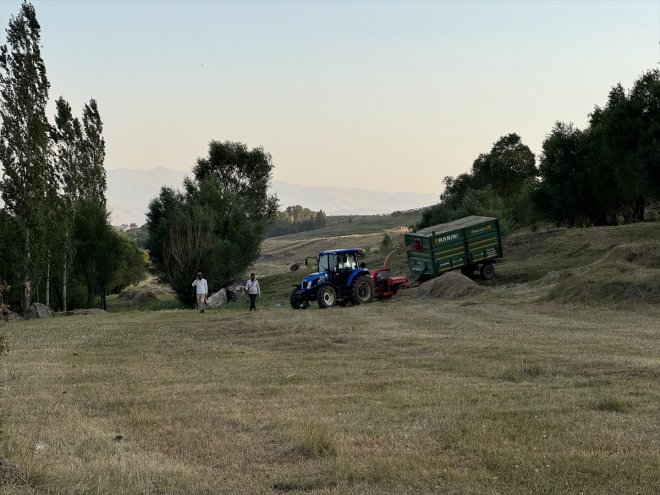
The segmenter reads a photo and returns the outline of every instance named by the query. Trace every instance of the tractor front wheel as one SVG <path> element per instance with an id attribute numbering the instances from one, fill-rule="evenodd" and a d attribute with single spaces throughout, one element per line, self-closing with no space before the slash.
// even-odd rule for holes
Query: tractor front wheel
<path id="1" fill-rule="evenodd" d="M 357 305 L 360 304 L 365 304 L 373 301 L 375 292 L 373 283 L 369 277 L 364 275 L 356 277 L 351 288 L 351 298 L 353 303 Z"/>
<path id="2" fill-rule="evenodd" d="M 333 306 L 336 302 L 336 293 L 333 287 L 327 285 L 323 285 L 318 289 L 317 296 L 317 301 L 320 308 L 328 308 Z"/>
<path id="3" fill-rule="evenodd" d="M 302 309 L 306 309 L 309 305 L 308 301 L 304 300 L 301 295 L 302 290 L 298 289 L 294 289 L 290 296 L 290 304 L 292 308 L 298 310 Z"/>

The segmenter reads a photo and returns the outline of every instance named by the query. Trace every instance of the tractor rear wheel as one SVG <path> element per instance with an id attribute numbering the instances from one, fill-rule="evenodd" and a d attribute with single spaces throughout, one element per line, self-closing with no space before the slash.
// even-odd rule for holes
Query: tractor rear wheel
<path id="1" fill-rule="evenodd" d="M 480 270 L 480 275 L 483 280 L 490 280 L 494 277 L 495 273 L 495 269 L 493 264 L 492 263 L 488 263 L 483 265 Z"/>
<path id="2" fill-rule="evenodd" d="M 367 275 L 359 275 L 353 282 L 351 286 L 351 299 L 354 304 L 365 304 L 373 301 L 375 292 L 372 280 Z"/>
<path id="3" fill-rule="evenodd" d="M 294 289 L 290 296 L 290 304 L 292 308 L 297 310 L 302 309 L 306 309 L 309 305 L 308 301 L 304 300 L 301 296 L 301 289 Z"/>
<path id="4" fill-rule="evenodd" d="M 327 308 L 331 307 L 335 304 L 337 299 L 336 294 L 334 288 L 328 285 L 323 285 L 318 289 L 317 296 L 317 301 L 320 308 Z"/>

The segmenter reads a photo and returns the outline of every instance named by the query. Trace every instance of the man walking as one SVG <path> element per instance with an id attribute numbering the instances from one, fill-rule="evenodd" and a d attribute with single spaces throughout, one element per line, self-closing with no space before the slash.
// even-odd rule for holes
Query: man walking
<path id="1" fill-rule="evenodd" d="M 250 299 L 250 306 L 249 310 L 252 311 L 253 309 L 256 310 L 256 299 L 260 294 L 260 289 L 259 282 L 255 278 L 255 273 L 250 273 L 250 279 L 247 280 L 246 285 L 246 289 Z"/>
<path id="2" fill-rule="evenodd" d="M 201 314 L 205 312 L 205 304 L 208 294 L 208 285 L 206 279 L 203 279 L 202 272 L 197 272 L 197 278 L 193 282 L 191 286 L 196 287 L 196 294 L 197 306 Z"/>

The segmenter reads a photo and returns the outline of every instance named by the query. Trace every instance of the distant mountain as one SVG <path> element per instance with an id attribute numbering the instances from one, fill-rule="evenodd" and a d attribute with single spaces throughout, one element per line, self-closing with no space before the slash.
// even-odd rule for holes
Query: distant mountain
<path id="1" fill-rule="evenodd" d="M 272 188 L 280 200 L 281 208 L 298 204 L 315 211 L 321 209 L 328 215 L 364 215 L 388 213 L 392 211 L 414 209 L 438 203 L 438 195 L 433 194 L 402 192 L 386 192 L 355 188 L 326 187 L 322 186 L 305 186 L 279 181 L 273 181 Z M 142 226 L 146 221 L 146 214 L 149 202 L 158 195 L 161 187 L 165 186 L 181 189 L 183 178 L 187 175 L 191 175 L 191 171 L 181 171 L 160 167 L 148 170 L 120 169 L 107 170 L 107 197 L 112 223 L 116 225 L 135 223 Z"/>

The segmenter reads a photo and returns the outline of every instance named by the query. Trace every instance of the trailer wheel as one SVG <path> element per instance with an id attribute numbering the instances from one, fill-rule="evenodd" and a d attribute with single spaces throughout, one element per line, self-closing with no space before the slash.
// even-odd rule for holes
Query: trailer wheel
<path id="1" fill-rule="evenodd" d="M 328 285 L 323 285 L 318 289 L 317 296 L 317 301 L 320 308 L 328 308 L 333 306 L 336 302 L 336 294 L 335 289 Z"/>
<path id="2" fill-rule="evenodd" d="M 483 264 L 480 270 L 480 275 L 483 280 L 490 280 L 494 277 L 495 273 L 495 268 L 493 264 L 491 264 L 493 263 Z"/>
<path id="3" fill-rule="evenodd" d="M 298 310 L 302 309 L 302 310 L 306 309 L 309 305 L 308 301 L 304 300 L 300 295 L 301 291 L 298 289 L 294 289 L 290 296 L 290 304 L 292 308 Z"/>
<path id="4" fill-rule="evenodd" d="M 361 276 L 356 277 L 351 286 L 351 299 L 354 304 L 365 304 L 373 301 L 375 293 L 373 283 L 368 276 L 361 275 Z"/>

